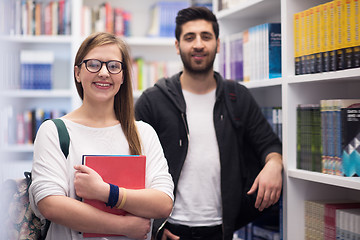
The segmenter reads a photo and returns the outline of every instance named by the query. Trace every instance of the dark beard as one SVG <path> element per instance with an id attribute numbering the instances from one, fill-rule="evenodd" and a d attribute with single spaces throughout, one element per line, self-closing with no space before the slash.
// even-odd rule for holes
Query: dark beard
<path id="1" fill-rule="evenodd" d="M 193 68 L 191 64 L 183 55 L 180 49 L 180 56 L 183 63 L 184 69 L 185 70 L 189 73 L 192 74 L 204 74 L 208 73 L 213 70 L 213 64 L 215 60 L 215 54 L 212 60 L 203 68 L 199 69 Z"/>

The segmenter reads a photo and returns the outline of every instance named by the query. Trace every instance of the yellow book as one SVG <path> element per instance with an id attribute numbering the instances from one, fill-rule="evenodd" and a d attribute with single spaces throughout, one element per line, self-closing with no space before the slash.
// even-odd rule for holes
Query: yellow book
<path id="1" fill-rule="evenodd" d="M 355 68 L 360 67 L 360 18 L 360 0 L 351 0 L 351 27 L 353 34 L 352 33 L 353 53 L 353 65 L 351 65 Z"/>
<path id="2" fill-rule="evenodd" d="M 302 74 L 306 74 L 306 57 L 307 51 L 306 53 L 307 47 L 306 28 L 306 11 L 302 11 L 301 13 L 300 11 L 300 33 L 299 31 L 300 37 L 300 47 L 301 65 L 301 72 Z"/>
<path id="3" fill-rule="evenodd" d="M 327 72 L 330 70 L 329 61 L 329 37 L 330 39 L 329 32 L 330 29 L 329 24 L 330 24 L 329 17 L 329 3 L 326 3 L 322 5 L 322 24 L 321 22 L 322 30 L 322 42 L 321 47 L 322 45 L 323 63 L 323 72 Z"/>
<path id="4" fill-rule="evenodd" d="M 315 18 L 315 7 L 308 9 L 308 45 L 309 50 L 308 57 L 308 68 L 309 73 L 315 73 L 315 33 L 315 27 L 316 23 Z"/>
<path id="5" fill-rule="evenodd" d="M 305 57 L 306 73 L 311 73 L 311 58 L 310 60 L 311 52 L 311 31 L 312 33 L 311 24 L 311 9 L 307 9 L 306 11 L 305 9 Z"/>
<path id="6" fill-rule="evenodd" d="M 344 47 L 344 53 L 345 57 L 344 62 L 344 68 L 347 69 L 352 68 L 353 50 L 352 35 L 353 33 L 351 21 L 352 16 L 351 11 L 351 5 L 352 0 L 344 0 L 344 12 L 343 19 L 344 29 L 343 39 Z"/>
<path id="7" fill-rule="evenodd" d="M 301 64 L 300 66 L 301 61 L 300 56 L 301 58 L 300 51 L 300 13 L 296 13 L 293 15 L 294 27 L 294 51 L 295 69 L 295 75 L 297 75 L 301 74 Z"/>
<path id="8" fill-rule="evenodd" d="M 335 33 L 335 5 L 334 1 L 332 1 L 327 4 L 329 4 L 328 15 L 329 24 L 328 25 L 329 36 L 328 40 L 329 54 L 329 63 L 330 71 L 335 71 L 336 69 L 336 56 Z"/>
<path id="9" fill-rule="evenodd" d="M 315 65 L 315 70 L 314 68 L 315 73 L 323 72 L 322 71 L 322 56 L 321 52 L 322 34 L 322 25 L 321 27 L 322 21 L 322 7 L 323 6 L 319 5 L 314 7 L 314 19 L 313 17 L 314 22 L 313 26 L 314 40 L 314 45 Z"/>
<path id="10" fill-rule="evenodd" d="M 344 44 L 343 40 L 344 30 L 344 20 L 346 19 L 345 2 L 346 0 L 335 0 L 334 3 L 335 13 L 334 30 L 336 58 L 336 70 L 340 70 L 344 69 Z"/>

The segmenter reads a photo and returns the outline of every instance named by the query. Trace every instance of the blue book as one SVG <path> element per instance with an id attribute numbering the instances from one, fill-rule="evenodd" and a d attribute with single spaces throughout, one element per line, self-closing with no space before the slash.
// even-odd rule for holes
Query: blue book
<path id="1" fill-rule="evenodd" d="M 268 49 L 269 57 L 268 55 L 269 67 L 269 79 L 274 78 L 278 78 L 282 76 L 281 72 L 281 24 L 279 23 L 267 23 L 266 26 L 268 34 L 267 33 L 268 39 Z"/>
<path id="2" fill-rule="evenodd" d="M 360 108 L 341 108 L 342 130 L 342 159 L 343 169 L 344 175 L 349 177 L 356 176 L 360 176 Z"/>

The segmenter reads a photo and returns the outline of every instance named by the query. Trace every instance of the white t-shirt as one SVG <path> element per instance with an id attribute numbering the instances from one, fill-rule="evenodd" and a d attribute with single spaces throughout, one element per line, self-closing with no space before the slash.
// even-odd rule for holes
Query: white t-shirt
<path id="1" fill-rule="evenodd" d="M 186 113 L 189 130 L 189 146 L 187 156 L 181 172 L 178 184 L 174 208 L 169 220 L 170 223 L 192 226 L 212 226 L 222 224 L 222 213 L 220 187 L 220 165 L 219 152 L 213 119 L 213 110 L 215 102 L 215 90 L 205 94 L 196 94 L 183 90 L 183 94 L 185 99 L 187 108 Z"/>
<path id="2" fill-rule="evenodd" d="M 34 154 L 32 174 L 33 174 L 33 180 L 30 190 L 30 203 L 37 216 L 42 217 L 37 207 L 37 203 L 42 199 L 51 195 L 64 195 L 72 198 L 76 198 L 74 186 L 74 174 L 75 170 L 72 166 L 82 164 L 82 155 L 99 155 L 103 154 L 120 155 L 124 155 L 129 154 L 129 149 L 127 141 L 120 124 L 114 126 L 102 128 L 94 128 L 85 126 L 66 119 L 63 119 L 69 133 L 70 139 L 69 154 L 66 160 L 60 148 L 58 133 L 55 124 L 51 121 L 47 121 L 42 124 L 39 129 L 34 144 Z M 145 188 L 153 188 L 164 192 L 173 199 L 173 184 L 171 176 L 168 171 L 168 166 L 160 143 L 156 133 L 151 126 L 143 122 L 136 122 L 142 145 L 142 154 L 146 156 L 146 169 Z M 64 226 L 52 223 L 47 235 L 47 239 L 82 239 L 82 235 Z M 112 237 L 111 239 L 128 239 L 123 237 Z M 150 239 L 151 234 L 148 234 L 148 239 Z M 94 240 L 99 238 L 91 238 Z"/>

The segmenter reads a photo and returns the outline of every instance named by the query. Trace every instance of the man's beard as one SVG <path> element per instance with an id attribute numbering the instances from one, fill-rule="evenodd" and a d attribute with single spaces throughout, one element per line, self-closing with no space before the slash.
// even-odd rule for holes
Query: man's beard
<path id="1" fill-rule="evenodd" d="M 214 54 L 210 62 L 207 62 L 205 66 L 203 67 L 193 67 L 191 63 L 191 60 L 188 60 L 186 56 L 180 51 L 180 56 L 182 60 L 184 68 L 186 71 L 192 74 L 204 74 L 208 73 L 213 70 L 213 66 L 215 59 L 215 55 L 217 54 Z"/>

